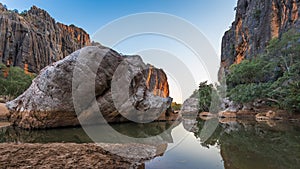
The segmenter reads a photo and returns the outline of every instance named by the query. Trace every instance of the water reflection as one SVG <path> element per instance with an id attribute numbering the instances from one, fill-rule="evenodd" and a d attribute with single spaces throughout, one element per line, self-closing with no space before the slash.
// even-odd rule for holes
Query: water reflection
<path id="1" fill-rule="evenodd" d="M 202 120 L 184 119 L 181 124 L 172 125 L 172 123 L 162 122 L 147 124 L 132 124 L 132 123 L 113 125 L 114 130 L 131 137 L 142 138 L 154 136 L 161 133 L 171 127 L 170 132 L 160 137 L 168 146 L 163 146 L 160 151 L 161 156 L 151 160 L 145 163 L 145 168 L 170 168 L 174 169 L 179 168 L 202 168 L 209 169 L 213 168 L 217 169 L 221 168 L 232 169 L 268 169 L 299 168 L 300 164 L 300 125 L 296 124 L 281 122 L 275 122 L 271 125 L 267 123 L 258 123 L 254 121 L 239 121 L 222 119 L 214 132 L 209 138 L 205 138 L 203 132 L 206 122 Z M 85 134 L 83 128 L 76 128 L 28 131 L 10 127 L 0 129 L 0 142 L 42 143 L 57 142 L 88 143 L 94 142 Z M 112 141 L 106 139 L 104 134 L 101 141 L 106 142 Z M 210 119 L 214 122 L 219 119 Z"/>
<path id="2" fill-rule="evenodd" d="M 25 130 L 18 128 L 10 126 L 11 127 L 0 128 L 0 143 L 7 143 L 11 142 L 20 143 L 90 143 L 94 142 L 86 133 L 81 127 L 71 128 L 52 129 L 46 130 Z M 116 124 L 111 124 L 111 127 L 122 135 L 134 138 L 146 138 L 161 135 L 157 141 L 167 143 L 173 142 L 171 134 L 172 127 L 176 127 L 180 122 L 153 122 L 155 123 L 143 124 L 132 123 Z M 105 131 L 105 125 L 99 125 L 93 126 L 86 127 L 95 132 L 95 135 L 98 135 L 99 140 L 96 142 L 101 143 L 122 143 L 122 140 L 111 135 Z"/>
<path id="3" fill-rule="evenodd" d="M 268 169 L 299 168 L 300 164 L 300 129 L 299 125 L 293 124 L 288 124 L 284 122 L 278 122 L 271 127 L 268 123 L 258 123 L 254 121 L 232 121 L 224 124 L 220 123 L 220 124 L 215 132 L 209 139 L 200 144 L 205 147 L 215 146 L 217 144 L 220 148 L 220 152 L 224 162 L 224 168 L 229 169 Z M 199 120 L 197 123 L 197 128 L 201 129 L 205 122 Z M 200 138 L 200 130 L 194 132 L 196 138 Z"/>

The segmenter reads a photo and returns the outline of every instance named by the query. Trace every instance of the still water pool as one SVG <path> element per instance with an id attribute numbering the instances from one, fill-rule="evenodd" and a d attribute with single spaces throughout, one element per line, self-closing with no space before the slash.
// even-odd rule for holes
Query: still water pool
<path id="1" fill-rule="evenodd" d="M 167 144 L 167 148 L 162 155 L 145 162 L 145 168 L 152 169 L 159 169 L 163 168 L 178 169 L 186 168 L 193 169 L 220 169 L 224 168 L 229 169 L 300 169 L 300 125 L 295 123 L 259 123 L 252 121 L 232 121 L 224 123 L 218 123 L 215 129 L 211 132 L 205 140 L 201 136 L 203 133 L 203 128 L 206 122 L 201 120 L 184 120 L 181 123 L 177 122 L 173 123 L 169 122 L 159 122 L 148 124 L 135 124 L 131 123 L 110 125 L 113 129 L 126 136 L 137 138 L 146 138 L 152 136 L 160 135 Z M 26 143 L 92 143 L 93 141 L 85 132 L 82 128 L 72 128 L 28 131 L 10 127 L 0 128 L 0 142 L 5 143 L 9 142 Z M 103 134 L 101 142 L 112 142 Z M 168 132 L 162 133 L 168 129 Z M 117 138 L 115 141 L 120 142 Z"/>

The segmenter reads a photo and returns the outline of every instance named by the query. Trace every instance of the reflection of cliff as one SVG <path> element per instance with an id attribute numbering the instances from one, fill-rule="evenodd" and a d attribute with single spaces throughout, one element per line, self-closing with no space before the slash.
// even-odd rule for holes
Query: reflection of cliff
<path id="1" fill-rule="evenodd" d="M 269 168 L 274 169 L 280 169 L 287 168 L 291 169 L 296 168 L 300 165 L 300 151 L 299 147 L 300 137 L 298 137 L 300 134 L 299 126 L 293 126 L 279 123 L 276 127 L 270 127 L 266 124 L 262 124 L 247 122 L 243 123 L 234 122 L 227 124 L 222 124 L 217 128 L 215 132 L 208 140 L 201 144 L 206 147 L 217 144 L 219 145 L 224 163 L 224 167 L 227 169 L 265 169 Z M 195 136 L 198 137 L 203 126 L 204 122 L 199 121 L 198 124 L 199 130 L 195 132 Z"/>
<path id="2" fill-rule="evenodd" d="M 115 124 L 111 126 L 112 128 L 125 136 L 133 137 L 140 139 L 148 136 L 151 140 L 147 142 L 126 142 L 126 139 L 122 140 L 114 135 L 110 135 L 106 130 L 100 130 L 106 126 L 91 126 L 86 130 L 97 130 L 97 132 L 102 141 L 98 140 L 96 144 L 100 146 L 95 146 L 94 142 L 85 132 L 82 128 L 69 128 L 45 130 L 23 130 L 18 128 L 8 127 L 0 129 L 0 148 L 5 152 L 7 152 L 10 159 L 4 158 L 0 158 L 0 164 L 5 160 L 10 161 L 4 166 L 8 167 L 12 165 L 16 165 L 21 166 L 25 165 L 40 166 L 34 162 L 37 160 L 42 160 L 41 164 L 46 165 L 43 160 L 44 159 L 49 159 L 58 161 L 54 164 L 49 161 L 49 165 L 60 165 L 62 166 L 59 156 L 68 153 L 71 158 L 80 160 L 82 155 L 84 154 L 85 160 L 92 160 L 96 161 L 103 160 L 108 162 L 105 168 L 115 166 L 111 168 L 127 166 L 123 168 L 145 168 L 145 160 L 153 159 L 158 156 L 163 156 L 167 149 L 168 143 L 172 143 L 173 141 L 171 134 L 172 129 L 177 126 L 180 122 L 155 122 L 157 123 L 141 124 L 128 123 L 119 125 Z M 13 156 L 15 151 L 29 158 L 23 158 L 24 163 L 21 162 L 19 156 Z M 78 162 L 78 166 L 84 165 L 87 163 L 82 161 L 83 162 Z M 89 155 L 94 153 L 98 156 L 94 158 Z M 36 156 L 33 161 L 31 161 L 32 153 Z M 91 151 L 86 152 L 87 149 L 91 149 Z M 17 145 L 9 143 L 19 143 Z"/>
<path id="3" fill-rule="evenodd" d="M 45 130 L 23 130 L 18 128 L 10 127 L 5 128 L 0 128 L 0 143 L 7 142 L 30 143 L 57 143 L 61 142 L 76 143 L 92 143 L 93 141 L 85 132 L 82 128 L 68 128 Z M 112 128 L 125 136 L 136 138 L 140 138 L 153 137 L 161 134 L 161 138 L 160 142 L 168 143 L 172 143 L 173 141 L 171 134 L 171 130 L 179 124 L 179 122 L 154 122 L 156 123 L 142 124 L 129 123 L 121 124 L 115 124 L 111 125 Z M 89 127 L 88 129 L 93 130 L 97 130 L 98 136 L 102 139 L 97 141 L 101 142 L 108 143 L 122 143 L 122 140 L 117 141 L 119 140 L 111 134 L 104 132 L 100 132 L 106 130 L 98 130 L 99 129 L 103 129 L 106 127 L 103 125 Z"/>
<path id="4" fill-rule="evenodd" d="M 299 144 L 300 138 L 296 137 L 300 134 L 295 132 L 289 131 L 284 132 L 265 130 L 258 128 L 254 128 L 248 131 L 243 130 L 229 135 L 224 135 L 221 140 L 221 154 L 224 161 L 224 165 L 226 169 L 241 169 L 239 168 L 248 169 L 259 168 L 263 169 L 268 168 L 276 169 L 289 168 L 289 169 L 296 168 L 300 165 L 299 156 L 300 158 Z"/>

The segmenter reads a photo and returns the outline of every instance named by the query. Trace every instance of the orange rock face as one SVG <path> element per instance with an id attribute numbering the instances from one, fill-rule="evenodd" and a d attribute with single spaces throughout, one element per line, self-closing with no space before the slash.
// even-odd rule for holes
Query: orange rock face
<path id="1" fill-rule="evenodd" d="M 164 97 L 164 98 L 169 97 L 169 87 L 166 74 L 164 72 L 162 69 L 158 69 L 153 67 L 154 66 L 150 66 L 149 69 L 145 70 L 145 73 L 143 74 L 147 75 L 147 80 L 146 82 L 147 88 L 151 90 L 155 96 L 159 96 Z"/>
<path id="2" fill-rule="evenodd" d="M 90 45 L 90 37 L 84 30 L 73 25 L 68 26 L 57 22 L 45 11 L 34 6 L 26 13 L 20 14 L 10 11 L 9 11 L 0 4 L 0 61 L 1 62 L 7 65 L 14 66 L 18 66 L 22 68 L 26 68 L 28 72 L 38 73 L 44 67 L 67 56 L 76 50 L 86 46 Z"/>
<path id="3" fill-rule="evenodd" d="M 221 77 L 222 70 L 225 70 L 225 74 L 229 69 L 232 64 L 239 64 L 242 60 L 246 59 L 250 59 L 255 57 L 259 54 L 265 51 L 265 49 L 271 39 L 279 36 L 290 28 L 300 25 L 300 21 L 298 20 L 300 3 L 294 0 L 280 0 L 260 1 L 238 0 L 236 11 L 236 16 L 235 20 L 232 24 L 231 28 L 224 34 L 222 41 L 221 64 L 220 72 L 219 77 Z"/>

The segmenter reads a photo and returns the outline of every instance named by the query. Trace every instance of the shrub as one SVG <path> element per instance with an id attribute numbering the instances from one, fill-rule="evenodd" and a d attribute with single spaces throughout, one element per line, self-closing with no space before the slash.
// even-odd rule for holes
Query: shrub
<path id="1" fill-rule="evenodd" d="M 31 84 L 34 77 L 35 76 L 25 74 L 24 70 L 18 67 L 13 67 L 9 68 L 8 76 L 6 77 L 3 76 L 3 70 L 6 69 L 7 69 L 5 65 L 1 64 L 0 67 L 1 67 L 0 76 L 0 95 L 6 95 L 16 97 L 22 94 Z"/>
<path id="2" fill-rule="evenodd" d="M 16 9 L 12 10 L 14 13 L 18 13 L 20 12 Z"/>
<path id="3" fill-rule="evenodd" d="M 172 102 L 171 106 L 174 111 L 176 111 L 180 110 L 182 105 L 175 102 Z"/>
<path id="4" fill-rule="evenodd" d="M 228 75 L 226 75 L 226 82 L 229 90 L 228 95 L 233 101 L 240 103 L 247 103 L 255 101 L 257 99 L 265 99 L 274 102 L 282 108 L 294 112 L 300 112 L 300 70 L 300 35 L 299 31 L 291 29 L 291 30 L 285 33 L 279 38 L 272 39 L 266 49 L 265 53 L 251 60 L 245 60 L 238 64 L 232 65 Z"/>

